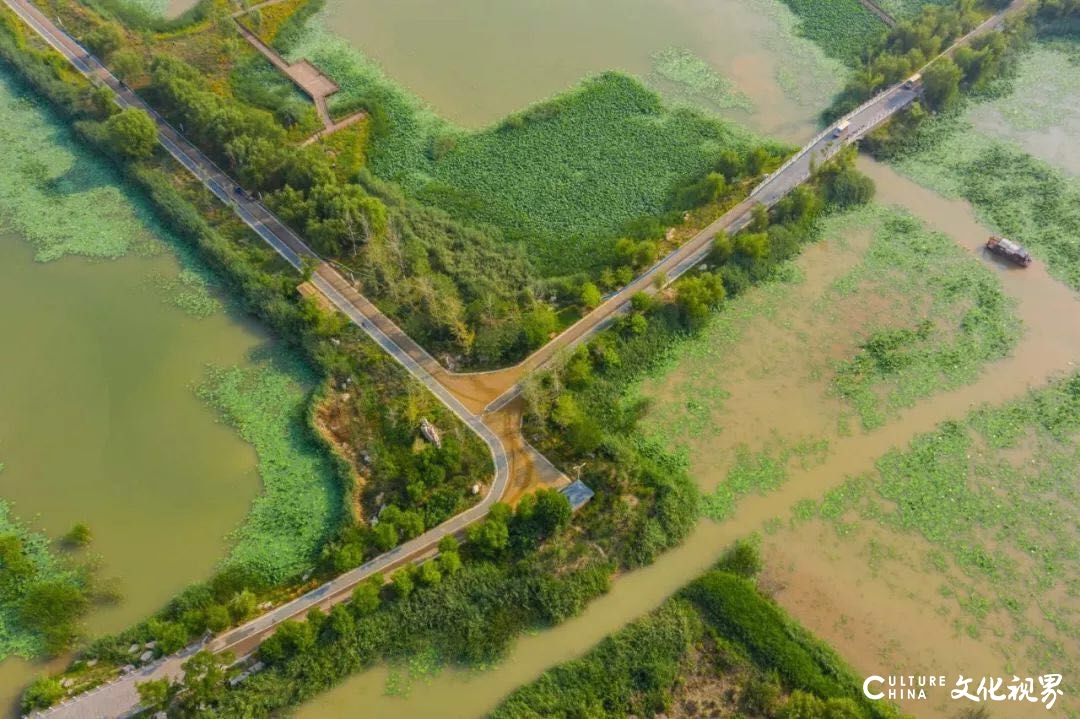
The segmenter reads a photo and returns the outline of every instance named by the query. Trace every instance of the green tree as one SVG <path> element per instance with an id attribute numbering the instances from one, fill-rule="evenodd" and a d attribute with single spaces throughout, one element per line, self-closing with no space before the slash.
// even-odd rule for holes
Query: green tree
<path id="1" fill-rule="evenodd" d="M 393 575 L 391 581 L 395 594 L 400 598 L 406 598 L 411 595 L 415 588 L 415 584 L 411 565 L 408 565 L 396 571 Z"/>
<path id="2" fill-rule="evenodd" d="M 18 616 L 23 625 L 44 638 L 46 649 L 50 654 L 56 654 L 68 648 L 79 635 L 79 624 L 89 607 L 89 601 L 83 588 L 64 580 L 54 580 L 34 584 L 24 593 L 18 606 Z"/>
<path id="3" fill-rule="evenodd" d="M 725 149 L 720 154 L 716 167 L 717 171 L 721 173 L 728 182 L 732 182 L 744 173 L 745 169 L 745 163 L 738 153 L 732 149 Z"/>
<path id="4" fill-rule="evenodd" d="M 228 610 L 231 617 L 234 622 L 242 622 L 253 617 L 257 611 L 257 597 L 252 591 L 245 589 L 233 595 L 228 604 Z"/>
<path id="5" fill-rule="evenodd" d="M 692 326 L 700 325 L 707 319 L 710 309 L 720 303 L 725 295 L 724 285 L 718 276 L 710 273 L 700 273 L 683 279 L 677 285 L 676 303 L 687 322 Z"/>
<path id="6" fill-rule="evenodd" d="M 84 36 L 83 41 L 90 50 L 102 60 L 108 60 L 109 56 L 123 45 L 125 39 L 122 32 L 115 24 L 107 23 L 94 28 Z"/>
<path id="7" fill-rule="evenodd" d="M 377 548 L 383 551 L 387 551 L 392 548 L 398 545 L 399 541 L 398 531 L 390 522 L 380 522 L 373 531 L 373 538 Z"/>
<path id="8" fill-rule="evenodd" d="M 147 624 L 148 632 L 157 643 L 159 649 L 165 654 L 172 654 L 187 645 L 188 635 L 187 630 L 183 624 L 159 619 L 150 619 Z"/>
<path id="9" fill-rule="evenodd" d="M 384 582 L 382 575 L 376 574 L 355 587 L 350 603 L 352 611 L 359 617 L 371 615 L 378 609 L 381 603 L 380 595 Z"/>
<path id="10" fill-rule="evenodd" d="M 344 604 L 338 604 L 331 609 L 325 626 L 330 633 L 335 637 L 342 638 L 351 636 L 355 633 L 356 625 L 355 619 L 348 606 Z"/>
<path id="11" fill-rule="evenodd" d="M 0 597 L 15 596 L 23 591 L 24 584 L 32 579 L 37 571 L 35 566 L 29 557 L 19 536 L 15 534 L 0 535 Z"/>
<path id="12" fill-rule="evenodd" d="M 533 514 L 533 522 L 541 536 L 547 537 L 562 531 L 569 526 L 572 516 L 572 511 L 569 501 L 563 493 L 553 489 L 545 489 L 541 488 L 535 494 L 536 502 Z"/>
<path id="13" fill-rule="evenodd" d="M 230 626 L 231 622 L 231 617 L 227 607 L 219 604 L 215 604 L 208 607 L 205 611 L 207 628 L 216 633 L 220 632 Z"/>
<path id="14" fill-rule="evenodd" d="M 593 282 L 587 282 L 582 285 L 580 292 L 580 300 L 582 305 L 589 310 L 596 308 L 601 303 L 602 297 L 600 290 Z"/>
<path id="15" fill-rule="evenodd" d="M 198 716 L 214 716 L 214 710 L 225 695 L 226 691 L 225 681 L 226 677 L 226 669 L 234 662 L 231 653 L 216 654 L 203 650 L 181 665 L 184 672 L 182 687 L 182 699 L 184 707 L 190 712 L 198 712 Z"/>
<path id="16" fill-rule="evenodd" d="M 452 576 L 462 569 L 462 561 L 457 550 L 453 551 L 445 551 L 441 552 L 438 558 L 439 568 L 444 575 L 448 576 Z"/>
<path id="17" fill-rule="evenodd" d="M 923 84 L 926 101 L 930 108 L 940 111 L 946 110 L 953 106 L 959 97 L 959 89 L 962 72 L 953 60 L 947 57 L 943 57 L 931 65 L 923 74 Z"/>
<path id="18" fill-rule="evenodd" d="M 441 582 L 442 578 L 438 563 L 434 561 L 427 561 L 417 567 L 416 572 L 416 579 L 418 583 L 424 586 L 433 586 Z"/>
<path id="19" fill-rule="evenodd" d="M 498 503 L 492 507 L 487 518 L 482 521 L 469 526 L 467 533 L 468 540 L 471 550 L 480 556 L 492 559 L 498 558 L 508 546 L 509 540 L 508 520 L 510 512 L 507 505 Z"/>
<path id="20" fill-rule="evenodd" d="M 754 205 L 751 212 L 752 218 L 748 228 L 750 232 L 755 233 L 765 232 L 769 225 L 769 217 L 768 208 L 764 205 L 759 203 Z"/>
<path id="21" fill-rule="evenodd" d="M 134 50 L 126 48 L 115 51 L 110 61 L 110 66 L 116 75 L 128 83 L 141 76 L 145 73 L 145 68 L 140 54 Z"/>
<path id="22" fill-rule="evenodd" d="M 158 141 L 157 128 L 153 121 L 144 111 L 134 108 L 127 108 L 108 118 L 104 124 L 107 140 L 113 151 L 124 157 L 137 160 L 149 158 L 153 153 Z"/>
<path id="23" fill-rule="evenodd" d="M 170 701 L 173 687 L 168 678 L 135 683 L 141 706 L 148 711 L 153 712 L 164 710 Z"/>
<path id="24" fill-rule="evenodd" d="M 528 348 L 538 348 L 547 343 L 550 337 L 558 329 L 558 318 L 554 308 L 544 303 L 538 303 L 523 317 L 522 328 Z"/>

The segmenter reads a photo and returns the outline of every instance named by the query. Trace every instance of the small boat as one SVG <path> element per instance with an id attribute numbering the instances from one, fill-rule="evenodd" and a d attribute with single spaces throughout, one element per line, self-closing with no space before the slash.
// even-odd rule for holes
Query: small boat
<path id="1" fill-rule="evenodd" d="M 995 236 L 991 236 L 987 241 L 985 246 L 987 250 L 994 254 L 1004 258 L 1022 267 L 1026 267 L 1031 264 L 1032 258 L 1029 252 L 1020 244 L 1003 237 Z"/>

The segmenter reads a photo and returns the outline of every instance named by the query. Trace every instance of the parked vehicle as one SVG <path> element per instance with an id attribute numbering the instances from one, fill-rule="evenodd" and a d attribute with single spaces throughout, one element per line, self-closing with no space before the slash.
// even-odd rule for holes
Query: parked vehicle
<path id="1" fill-rule="evenodd" d="M 991 236 L 986 243 L 986 249 L 992 253 L 1008 260 L 1022 267 L 1026 267 L 1031 264 L 1032 258 L 1029 252 L 1021 245 L 1006 238 L 995 236 Z"/>

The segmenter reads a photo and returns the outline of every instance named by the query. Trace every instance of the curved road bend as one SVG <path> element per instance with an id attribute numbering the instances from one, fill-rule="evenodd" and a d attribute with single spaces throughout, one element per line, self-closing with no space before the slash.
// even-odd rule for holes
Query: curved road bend
<path id="1" fill-rule="evenodd" d="M 241 626 L 216 637 L 206 645 L 209 649 L 247 654 L 281 621 L 306 614 L 310 608 L 332 604 L 347 598 L 352 588 L 365 578 L 432 552 L 440 539 L 483 517 L 506 490 L 510 476 L 506 452 L 497 435 L 435 378 L 434 374 L 448 375 L 434 359 L 345 281 L 338 273 L 323 262 L 310 280 L 322 293 L 483 439 L 494 457 L 495 477 L 489 492 L 479 504 L 422 535 Z M 634 293 L 651 290 L 657 276 L 672 282 L 703 259 L 718 231 L 738 231 L 750 221 L 751 210 L 758 202 L 771 206 L 810 176 L 811 157 L 820 162 L 861 137 L 917 97 L 915 92 L 897 85 L 883 93 L 847 117 L 852 125 L 843 138 L 820 137 L 804 149 L 780 172 L 770 177 L 749 197 L 664 258 L 553 341 L 510 370 L 516 378 L 547 361 L 557 353 L 581 343 L 609 325 L 624 310 Z M 303 266 L 301 258 L 319 259 L 315 253 L 261 204 L 230 192 L 237 184 L 183 137 L 76 42 L 26 0 L 2 1 L 82 74 L 113 89 L 119 105 L 144 110 L 156 121 L 161 145 L 297 270 Z M 131 716 L 138 708 L 137 682 L 182 675 L 181 664 L 199 647 L 193 646 L 34 716 L 58 719 L 98 719 Z M 520 391 L 515 383 L 487 406 L 491 411 L 502 407 Z M 997 23 L 1001 16 L 995 16 L 955 43 L 945 53 Z M 1005 12 L 1011 12 L 1025 4 L 1018 0 Z"/>

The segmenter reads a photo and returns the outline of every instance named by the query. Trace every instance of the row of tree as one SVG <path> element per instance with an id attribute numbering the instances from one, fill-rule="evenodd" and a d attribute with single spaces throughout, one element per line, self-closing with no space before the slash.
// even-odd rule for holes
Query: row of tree
<path id="1" fill-rule="evenodd" d="M 894 719 L 900 715 L 890 703 L 869 701 L 860 693 L 861 682 L 834 652 L 795 623 L 756 587 L 755 577 L 761 566 L 755 543 L 738 542 L 719 564 L 656 610 L 606 638 L 583 657 L 560 664 L 511 694 L 492 714 L 493 719 L 530 719 L 554 716 L 624 717 L 665 715 L 677 707 L 681 713 L 721 716 L 767 717 L 771 719 Z"/>
<path id="2" fill-rule="evenodd" d="M 845 87 L 825 114 L 827 122 L 843 115 L 882 89 L 900 82 L 925 66 L 958 39 L 978 26 L 986 17 L 986 11 L 999 9 L 1002 3 L 997 1 L 955 0 L 947 5 L 926 4 L 919 15 L 909 20 L 903 20 L 890 30 L 879 43 L 865 50 L 860 63 Z M 953 58 L 943 57 L 924 70 L 922 81 L 926 103 L 931 110 L 946 110 L 954 104 L 961 90 L 980 90 L 1001 73 L 1016 26 L 1012 25 L 1009 33 L 989 32 L 956 49 Z"/>

